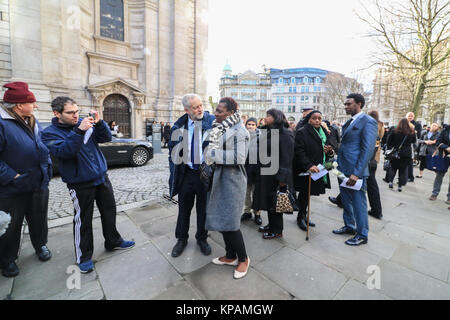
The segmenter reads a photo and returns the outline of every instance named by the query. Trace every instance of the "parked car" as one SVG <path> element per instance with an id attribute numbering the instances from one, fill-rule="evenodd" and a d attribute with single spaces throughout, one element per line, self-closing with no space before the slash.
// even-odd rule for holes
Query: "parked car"
<path id="1" fill-rule="evenodd" d="M 149 160 L 153 158 L 153 148 L 151 142 L 135 139 L 117 138 L 113 137 L 111 142 L 103 143 L 99 144 L 100 149 L 104 155 L 108 166 L 119 165 L 128 165 L 136 167 L 145 165 Z M 53 164 L 53 170 L 54 174 L 58 173 L 58 161 L 55 157 L 51 156 Z M 42 128 L 44 129 L 50 125 L 50 123 L 41 123 Z"/>

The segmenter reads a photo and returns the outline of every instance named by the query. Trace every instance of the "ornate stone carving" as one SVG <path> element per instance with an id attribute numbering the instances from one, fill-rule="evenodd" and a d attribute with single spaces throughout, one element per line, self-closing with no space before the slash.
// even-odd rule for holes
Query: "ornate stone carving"
<path id="1" fill-rule="evenodd" d="M 104 90 L 93 90 L 93 89 L 90 91 L 93 98 L 93 101 L 94 105 L 99 106 L 100 106 L 102 101 L 106 96 L 106 94 Z"/>
<path id="2" fill-rule="evenodd" d="M 143 105 L 145 104 L 145 95 L 141 94 L 139 94 L 135 93 L 134 96 L 134 102 L 137 108 L 139 108 Z"/>

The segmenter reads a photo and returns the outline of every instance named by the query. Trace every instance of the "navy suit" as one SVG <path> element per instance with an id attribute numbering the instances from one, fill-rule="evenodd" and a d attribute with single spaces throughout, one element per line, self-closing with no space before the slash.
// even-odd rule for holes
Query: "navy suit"
<path id="1" fill-rule="evenodd" d="M 189 119 L 187 113 L 176 121 L 171 131 L 171 138 L 168 145 L 169 149 L 169 157 L 170 175 L 169 179 L 170 193 L 171 197 L 178 195 L 179 209 L 176 228 L 175 235 L 178 240 L 187 241 L 190 223 L 191 212 L 195 201 L 196 206 L 197 222 L 196 240 L 206 240 L 207 236 L 207 231 L 205 228 L 207 197 L 207 191 L 200 179 L 199 171 L 196 166 L 190 167 L 183 157 L 183 151 L 192 151 L 183 144 L 183 139 L 188 137 L 182 133 L 185 131 L 189 133 Z M 203 139 L 206 135 L 206 131 L 212 128 L 212 123 L 216 118 L 208 112 L 204 112 L 202 123 L 202 151 L 204 151 L 209 142 L 207 139 Z M 191 159 L 192 153 L 187 159 Z M 182 159 L 183 163 L 177 163 Z"/>
<path id="2" fill-rule="evenodd" d="M 369 229 L 368 222 L 367 199 L 366 200 L 367 180 L 369 173 L 368 164 L 374 152 L 374 148 L 378 132 L 378 124 L 373 118 L 363 113 L 356 118 L 350 125 L 343 129 L 341 144 L 338 155 L 338 169 L 348 177 L 354 175 L 363 180 L 363 187 L 358 191 L 342 187 L 340 189 L 344 209 L 343 218 L 346 226 L 357 230 L 357 234 L 367 238 Z"/>

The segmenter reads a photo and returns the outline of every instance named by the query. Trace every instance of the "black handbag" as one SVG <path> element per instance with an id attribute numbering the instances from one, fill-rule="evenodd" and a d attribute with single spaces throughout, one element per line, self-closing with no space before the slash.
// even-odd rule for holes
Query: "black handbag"
<path id="1" fill-rule="evenodd" d="M 407 137 L 408 136 L 405 136 L 401 144 L 398 148 L 393 148 L 385 151 L 385 157 L 386 159 L 391 161 L 400 159 L 400 151 Z"/>
<path id="2" fill-rule="evenodd" d="M 207 165 L 204 161 L 200 166 L 200 179 L 203 184 L 207 190 L 208 191 L 210 191 L 212 187 L 213 178 L 215 169 L 215 165 L 214 164 L 210 165 Z"/>
<path id="3" fill-rule="evenodd" d="M 388 171 L 391 167 L 391 165 L 390 160 L 385 160 L 383 165 L 383 169 L 384 171 Z"/>

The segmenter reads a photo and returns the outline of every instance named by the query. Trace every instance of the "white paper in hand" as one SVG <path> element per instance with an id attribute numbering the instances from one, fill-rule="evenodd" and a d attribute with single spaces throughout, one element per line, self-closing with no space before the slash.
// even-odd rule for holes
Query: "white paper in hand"
<path id="1" fill-rule="evenodd" d="M 88 144 L 87 143 L 93 132 L 93 128 L 89 128 L 86 132 L 84 136 L 84 144 Z"/>
<path id="2" fill-rule="evenodd" d="M 361 189 L 363 181 L 362 179 L 358 179 L 354 186 L 350 186 L 346 184 L 349 179 L 350 178 L 345 178 L 343 182 L 342 182 L 340 186 L 351 189 L 358 191 Z"/>
<path id="3" fill-rule="evenodd" d="M 320 171 L 317 173 L 311 173 L 311 178 L 312 180 L 316 181 L 326 175 L 328 172 L 323 165 L 320 164 L 317 166 Z"/>

